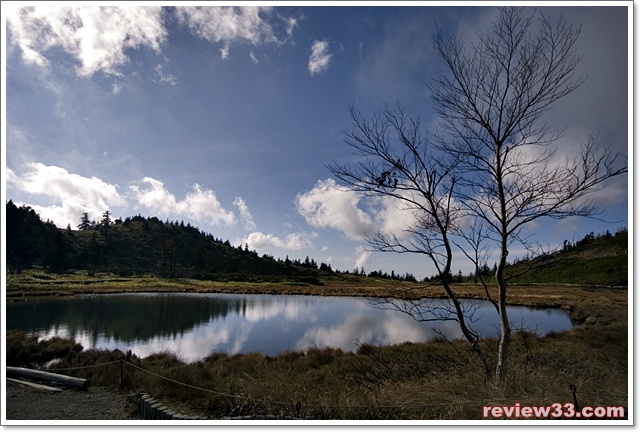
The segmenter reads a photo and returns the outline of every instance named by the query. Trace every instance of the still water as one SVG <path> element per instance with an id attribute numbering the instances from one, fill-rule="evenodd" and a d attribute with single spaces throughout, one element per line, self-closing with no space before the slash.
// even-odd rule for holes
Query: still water
<path id="1" fill-rule="evenodd" d="M 187 362 L 197 361 L 214 352 L 236 353 L 259 352 L 270 356 L 286 351 L 328 347 L 334 347 L 353 352 L 362 343 L 378 345 L 425 341 L 441 333 L 450 338 L 463 337 L 456 321 L 419 322 L 399 311 L 380 309 L 365 298 L 264 295 L 158 293 L 135 294 L 79 295 L 68 297 L 47 297 L 6 304 L 6 329 L 18 329 L 46 339 L 55 336 L 73 338 L 85 348 L 130 350 L 141 357 L 162 351 L 171 351 Z M 509 317 L 515 328 L 527 328 L 540 334 L 571 329 L 573 325 L 568 314 L 560 309 L 531 309 L 523 307 L 509 307 Z M 489 337 L 497 334 L 498 322 L 495 311 L 490 304 L 477 301 L 466 301 L 467 306 L 473 310 L 473 325 L 482 336 Z M 429 300 L 432 306 L 446 306 L 446 300 Z"/>

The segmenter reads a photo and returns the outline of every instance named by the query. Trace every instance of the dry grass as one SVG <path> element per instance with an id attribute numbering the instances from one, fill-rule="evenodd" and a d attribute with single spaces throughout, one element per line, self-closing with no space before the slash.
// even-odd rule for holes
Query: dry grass
<path id="1" fill-rule="evenodd" d="M 281 283 L 228 282 L 206 281 L 194 279 L 170 279 L 151 276 L 140 276 L 124 278 L 108 273 L 98 273 L 90 277 L 84 272 L 57 275 L 34 270 L 30 270 L 17 274 L 7 274 L 6 293 L 7 298 L 14 299 L 27 296 L 50 295 L 66 295 L 109 292 L 138 292 L 179 291 L 221 293 L 276 294 L 331 296 L 348 296 L 414 298 L 444 298 L 446 294 L 441 286 L 422 283 L 396 282 L 371 278 L 348 277 L 325 280 L 322 285 Z M 509 289 L 509 304 L 537 307 L 562 307 L 569 308 L 578 304 L 609 305 L 626 306 L 628 295 L 627 289 L 616 288 L 555 285 L 512 285 Z M 485 298 L 484 288 L 477 284 L 453 284 L 454 290 L 460 298 Z M 490 287 L 490 294 L 495 298 L 497 294 L 496 287 Z"/>

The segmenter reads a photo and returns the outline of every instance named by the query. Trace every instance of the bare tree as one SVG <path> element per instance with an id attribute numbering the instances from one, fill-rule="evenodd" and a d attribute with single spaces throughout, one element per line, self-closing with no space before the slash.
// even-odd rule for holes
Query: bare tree
<path id="1" fill-rule="evenodd" d="M 543 217 L 561 219 L 573 216 L 597 217 L 600 210 L 586 196 L 600 187 L 605 180 L 627 172 L 626 162 L 621 165 L 608 148 L 598 150 L 595 137 L 589 137 L 578 155 L 558 163 L 555 144 L 562 137 L 561 133 L 549 134 L 549 128 L 540 120 L 555 102 L 575 90 L 584 81 L 574 75 L 581 57 L 574 50 L 580 31 L 561 18 L 556 22 L 541 14 L 526 14 L 523 8 L 500 8 L 497 19 L 489 32 L 479 35 L 479 43 L 466 50 L 462 41 L 437 33 L 434 47 L 451 73 L 435 80 L 431 88 L 444 134 L 440 136 L 440 149 L 458 159 L 459 186 L 453 193 L 467 213 L 479 220 L 481 226 L 493 235 L 499 249 L 499 258 L 495 277 L 498 287 L 498 302 L 501 329 L 496 378 L 504 379 L 511 331 L 506 310 L 507 296 L 507 282 L 505 271 L 510 244 L 515 241 L 527 243 L 520 235 L 524 226 Z"/>
<path id="2" fill-rule="evenodd" d="M 359 193 L 393 198 L 414 215 L 414 223 L 407 226 L 403 239 L 392 233 L 379 233 L 368 240 L 375 250 L 425 254 L 435 265 L 445 290 L 455 305 L 458 301 L 453 290 L 445 281 L 451 266 L 453 238 L 463 239 L 459 246 L 479 269 L 488 249 L 494 246 L 499 255 L 494 277 L 498 288 L 498 298 L 489 297 L 500 317 L 500 336 L 493 375 L 498 382 L 506 376 L 511 328 L 507 313 L 507 284 L 509 276 L 504 273 L 510 248 L 515 242 L 533 248 L 532 240 L 523 236 L 523 228 L 541 218 L 563 219 L 572 216 L 599 217 L 603 213 L 588 196 L 611 178 L 627 172 L 626 159 L 612 153 L 609 147 L 599 149 L 594 136 L 589 137 L 576 156 L 559 158 L 556 151 L 563 132 L 551 133 L 542 118 L 556 102 L 579 87 L 583 80 L 574 74 L 581 58 L 574 49 L 581 30 L 560 19 L 556 22 L 538 12 L 528 14 L 520 7 L 502 7 L 488 32 L 479 34 L 477 43 L 467 47 L 461 40 L 438 31 L 434 38 L 434 47 L 447 69 L 447 74 L 437 77 L 430 86 L 441 130 L 433 134 L 421 134 L 418 120 L 406 116 L 402 109 L 386 107 L 369 121 L 351 107 L 350 112 L 355 128 L 346 132 L 346 143 L 363 157 L 357 165 L 329 166 L 335 176 Z M 466 326 L 463 312 L 455 315 L 467 339 L 481 359 L 488 375 L 491 362 L 478 344 L 478 335 Z"/>
<path id="3" fill-rule="evenodd" d="M 455 169 L 455 160 L 445 153 L 438 152 L 430 145 L 429 136 L 421 136 L 419 121 L 406 115 L 400 106 L 392 108 L 387 104 L 381 111 L 370 118 L 364 116 L 352 106 L 349 110 L 355 128 L 345 132 L 346 142 L 360 158 L 356 165 L 347 164 L 343 165 L 333 164 L 328 167 L 334 175 L 352 190 L 366 196 L 381 196 L 395 199 L 402 210 L 412 214 L 411 222 L 407 223 L 403 233 L 384 232 L 380 231 L 368 237 L 369 242 L 377 251 L 425 254 L 437 270 L 440 281 L 450 300 L 450 304 L 425 307 L 423 301 L 383 299 L 377 302 L 377 306 L 392 308 L 408 314 L 420 321 L 451 320 L 457 321 L 463 334 L 481 361 L 487 376 L 491 374 L 492 368 L 490 360 L 480 345 L 481 337 L 469 324 L 470 315 L 449 283 L 453 254 L 451 236 L 459 232 L 463 214 L 453 198 L 453 193 L 456 188 Z"/>

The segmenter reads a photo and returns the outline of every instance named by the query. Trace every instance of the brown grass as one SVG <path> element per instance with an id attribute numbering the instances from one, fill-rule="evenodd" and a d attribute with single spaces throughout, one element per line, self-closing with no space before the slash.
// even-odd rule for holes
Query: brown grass
<path id="1" fill-rule="evenodd" d="M 340 279 L 328 279 L 321 285 L 281 283 L 221 282 L 190 279 L 170 279 L 145 276 L 122 278 L 110 273 L 98 273 L 91 277 L 83 273 L 57 275 L 33 270 L 15 274 L 7 274 L 6 297 L 13 300 L 29 296 L 50 295 L 65 295 L 122 292 L 156 292 L 169 291 L 213 293 L 274 294 L 331 296 L 348 296 L 414 298 L 444 298 L 446 294 L 442 286 L 422 283 L 396 282 L 371 278 L 347 277 Z M 563 285 L 513 285 L 509 287 L 509 304 L 536 307 L 560 307 L 569 308 L 577 304 L 610 305 L 626 305 L 628 297 L 627 289 L 619 288 L 571 286 Z M 485 298 L 484 288 L 477 284 L 459 284 L 453 285 L 458 296 L 462 298 Z M 497 294 L 496 287 L 490 287 L 490 294 L 495 298 Z"/>

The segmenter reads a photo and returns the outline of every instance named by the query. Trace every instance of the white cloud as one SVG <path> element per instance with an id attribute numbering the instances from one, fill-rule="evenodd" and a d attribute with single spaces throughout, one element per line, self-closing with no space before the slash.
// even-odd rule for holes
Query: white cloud
<path id="1" fill-rule="evenodd" d="M 244 224 L 245 229 L 249 231 L 256 229 L 256 225 L 251 214 L 248 209 L 246 203 L 242 197 L 236 197 L 233 203 L 238 209 L 240 213 L 240 217 Z"/>
<path id="2" fill-rule="evenodd" d="M 169 73 L 165 73 L 162 65 L 158 64 L 155 68 L 156 73 L 158 74 L 159 80 L 155 81 L 156 83 L 165 84 L 172 86 L 174 86 L 178 83 L 177 78 L 173 75 Z"/>
<path id="3" fill-rule="evenodd" d="M 224 44 L 223 48 L 220 48 L 219 50 L 221 54 L 221 59 L 224 60 L 225 60 L 229 57 L 229 53 L 230 45 L 228 42 Z"/>
<path id="4" fill-rule="evenodd" d="M 377 231 L 377 227 L 372 218 L 358 207 L 359 199 L 355 193 L 346 189 L 339 187 L 333 178 L 325 181 L 319 180 L 313 189 L 305 193 L 299 194 L 295 200 L 298 213 L 304 217 L 309 224 L 316 227 L 336 229 L 352 240 L 362 240 L 366 239 L 367 234 L 372 235 Z"/>
<path id="5" fill-rule="evenodd" d="M 289 17 L 287 18 L 283 18 L 286 24 L 286 32 L 288 36 L 288 37 L 292 37 L 295 29 L 298 25 L 298 19 L 297 19 L 293 17 Z"/>
<path id="6" fill-rule="evenodd" d="M 207 222 L 217 225 L 221 224 L 232 225 L 236 222 L 234 213 L 224 209 L 218 200 L 214 191 L 202 188 L 198 183 L 193 186 L 193 192 L 187 194 L 183 201 L 178 201 L 175 196 L 166 189 L 161 181 L 146 177 L 141 181 L 146 187 L 134 184 L 129 186 L 130 191 L 139 204 L 162 216 L 178 217 L 183 216 L 198 222 Z"/>
<path id="7" fill-rule="evenodd" d="M 366 249 L 362 246 L 357 246 L 355 250 L 356 252 L 356 258 L 354 266 L 354 269 L 358 269 L 364 268 L 366 269 L 368 263 L 371 256 L 371 251 Z"/>
<path id="8" fill-rule="evenodd" d="M 114 83 L 112 87 L 112 94 L 117 96 L 118 95 L 120 94 L 122 90 L 122 86 L 117 83 Z"/>
<path id="9" fill-rule="evenodd" d="M 7 8 L 7 23 L 13 44 L 20 47 L 23 59 L 26 63 L 44 67 L 51 63 L 46 57 L 47 52 L 53 48 L 59 47 L 81 64 L 75 69 L 79 76 L 90 76 L 99 71 L 113 75 L 120 75 L 118 68 L 128 62 L 125 50 L 135 48 L 148 47 L 159 53 L 161 44 L 166 38 L 167 33 L 162 23 L 162 8 L 153 6 L 144 7 L 68 6 L 37 6 Z"/>
<path id="10" fill-rule="evenodd" d="M 25 193 L 44 196 L 55 203 L 49 206 L 29 204 L 44 220 L 49 219 L 61 228 L 69 224 L 76 226 L 85 211 L 92 220 L 99 220 L 106 209 L 113 212 L 113 207 L 126 206 L 127 200 L 119 194 L 117 185 L 113 185 L 95 177 L 90 178 L 68 172 L 63 168 L 52 166 L 46 166 L 40 163 L 29 163 L 27 172 L 17 173 L 8 167 L 6 173 L 7 185 Z M 192 192 L 186 194 L 185 198 L 180 201 L 166 189 L 161 181 L 147 177 L 137 184 L 129 185 L 130 196 L 140 205 L 148 209 L 157 215 L 175 218 L 184 217 L 196 222 L 208 222 L 215 225 L 232 225 L 237 221 L 234 213 L 223 208 L 213 191 L 194 184 Z M 246 226 L 253 226 L 253 221 L 241 197 L 233 203 L 239 208 Z M 287 243 L 295 244 L 293 236 Z"/>
<path id="11" fill-rule="evenodd" d="M 46 68 L 55 60 L 50 56 L 55 48 L 61 49 L 78 62 L 76 71 L 79 76 L 90 76 L 99 71 L 111 75 L 121 75 L 120 68 L 129 62 L 126 50 L 147 47 L 160 54 L 162 44 L 167 40 L 168 31 L 163 22 L 166 10 L 159 6 L 50 6 L 39 5 L 35 6 L 7 6 L 7 26 L 10 35 L 11 47 L 19 47 L 24 63 Z M 279 16 L 286 34 L 281 40 L 277 37 L 275 29 L 268 20 L 272 7 L 232 6 L 213 7 L 189 6 L 176 8 L 175 13 L 179 23 L 187 26 L 194 35 L 210 42 L 224 44 L 219 49 L 223 60 L 229 57 L 231 44 L 241 42 L 257 45 L 267 43 L 281 44 L 291 37 L 299 22 L 296 18 Z M 160 83 L 175 85 L 177 78 L 156 68 Z M 119 93 L 120 87 L 113 87 L 114 94 Z M 252 52 L 251 59 L 257 63 L 257 57 Z"/>
<path id="12" fill-rule="evenodd" d="M 593 158 L 598 158 L 604 154 L 604 143 L 601 137 L 591 135 L 589 131 L 582 128 L 568 127 L 561 138 L 554 142 L 552 146 L 523 146 L 515 149 L 510 154 L 513 165 L 518 166 L 518 170 L 505 177 L 510 181 L 523 181 L 520 176 L 529 176 L 527 180 L 533 183 L 539 183 L 539 179 L 542 173 L 550 174 L 558 170 L 563 173 L 580 176 L 584 175 L 582 163 L 581 147 L 593 140 L 596 149 Z M 628 175 L 622 175 L 606 181 L 597 186 L 589 193 L 579 199 L 575 204 L 581 205 L 591 202 L 600 207 L 623 205 L 628 196 Z M 619 156 L 618 167 L 624 163 L 623 155 Z M 554 202 L 554 197 L 549 196 L 545 205 Z M 487 208 L 486 213 L 491 215 L 491 208 Z M 547 152 L 554 152 L 549 159 Z"/>
<path id="13" fill-rule="evenodd" d="M 180 22 L 187 25 L 193 34 L 210 42 L 215 43 L 223 42 L 224 46 L 220 49 L 222 59 L 226 59 L 229 54 L 230 44 L 236 42 L 245 42 L 255 45 L 263 43 L 279 43 L 278 39 L 275 35 L 273 27 L 260 15 L 271 11 L 270 7 L 227 6 L 219 7 L 209 7 L 191 6 L 189 7 L 178 7 L 175 11 Z"/>
<path id="14" fill-rule="evenodd" d="M 313 44 L 311 49 L 312 53 L 309 59 L 308 66 L 310 74 L 313 75 L 321 72 L 328 69 L 330 60 L 332 56 L 328 51 L 329 46 L 328 42 L 324 41 L 320 41 L 316 40 Z"/>
<path id="15" fill-rule="evenodd" d="M 375 203 L 377 204 L 374 210 L 375 217 L 374 219 L 381 232 L 386 233 L 393 233 L 399 239 L 405 239 L 411 236 L 407 229 L 415 226 L 416 219 L 412 210 L 408 209 L 408 205 L 406 202 L 390 196 L 376 198 Z M 415 193 L 413 199 L 416 202 L 424 201 L 423 197 Z M 405 193 L 406 198 L 411 194 Z"/>
<path id="16" fill-rule="evenodd" d="M 40 163 L 29 163 L 27 172 L 19 174 L 7 167 L 7 184 L 23 192 L 35 195 L 44 195 L 60 204 L 45 206 L 29 205 L 45 220 L 50 219 L 59 227 L 64 227 L 68 224 L 75 226 L 84 212 L 88 213 L 92 219 L 99 219 L 104 211 L 108 210 L 113 206 L 122 206 L 125 202 L 124 198 L 119 194 L 117 185 L 107 183 L 95 177 L 90 178 L 70 173 L 63 168 L 52 166 L 46 166 Z"/>
<path id="17" fill-rule="evenodd" d="M 266 234 L 259 232 L 253 232 L 245 239 L 240 242 L 240 244 L 248 244 L 250 250 L 261 250 L 271 247 L 288 250 L 299 250 L 313 246 L 313 239 L 317 238 L 317 233 L 296 233 L 288 234 L 284 240 L 271 234 Z"/>

